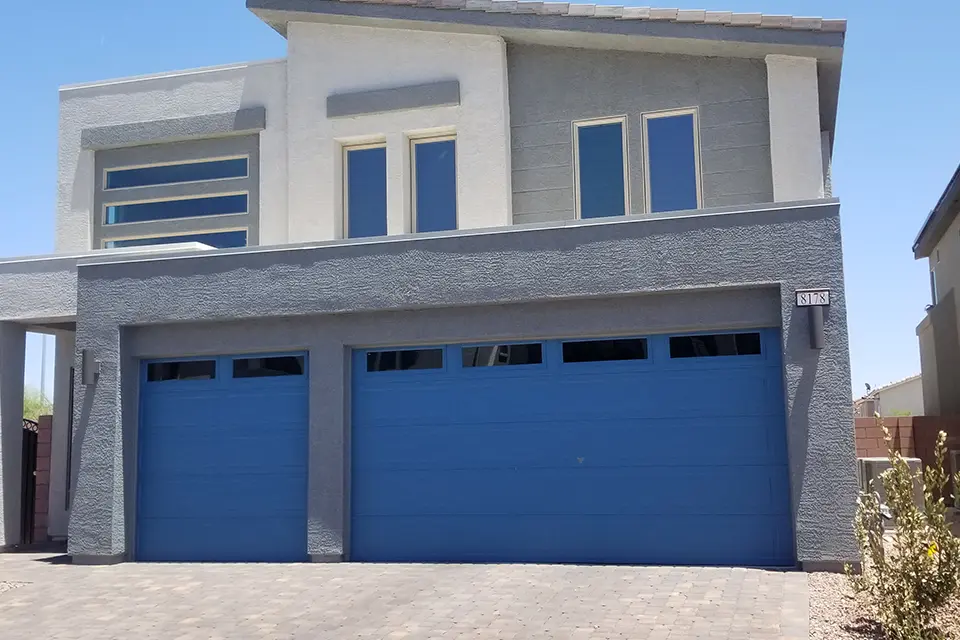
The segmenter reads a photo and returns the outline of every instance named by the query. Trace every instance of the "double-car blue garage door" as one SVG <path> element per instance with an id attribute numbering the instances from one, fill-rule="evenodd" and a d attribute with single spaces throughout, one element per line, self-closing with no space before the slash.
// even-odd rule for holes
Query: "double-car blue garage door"
<path id="1" fill-rule="evenodd" d="M 299 561 L 307 559 L 307 439 L 308 427 L 307 364 L 305 354 L 228 356 L 147 362 L 142 366 L 140 427 L 138 445 L 138 493 L 135 559 L 148 561 Z"/>
<path id="2" fill-rule="evenodd" d="M 588 340 L 579 339 L 354 351 L 352 413 L 351 559 L 373 561 L 501 561 L 700 564 L 786 566 L 795 564 L 787 470 L 783 384 L 778 330 L 764 329 L 727 333 Z"/>

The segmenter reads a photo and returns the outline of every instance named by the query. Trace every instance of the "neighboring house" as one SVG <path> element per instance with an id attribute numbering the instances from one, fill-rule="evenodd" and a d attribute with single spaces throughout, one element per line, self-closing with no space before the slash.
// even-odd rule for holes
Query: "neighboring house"
<path id="1" fill-rule="evenodd" d="M 929 264 L 931 301 L 926 315 L 917 328 L 920 350 L 925 414 L 935 416 L 960 416 L 960 326 L 957 309 L 957 289 L 960 284 L 960 167 L 958 166 L 941 197 L 926 219 L 913 247 L 915 258 L 927 258 Z"/>
<path id="2" fill-rule="evenodd" d="M 5 541 L 17 543 L 19 438 L 24 330 L 58 334 L 50 525 L 76 562 L 135 560 L 307 560 L 610 562 L 829 567 L 857 557 L 852 522 L 857 488 L 839 215 L 829 180 L 845 29 L 844 20 L 546 3 L 247 0 L 250 9 L 289 41 L 287 58 L 64 87 L 61 92 L 56 254 L 0 263 L 0 403 L 3 431 Z M 829 307 L 799 308 L 798 290 L 830 289 Z"/>
<path id="3" fill-rule="evenodd" d="M 907 416 L 920 416 L 924 415 L 922 375 L 915 375 L 872 390 L 854 402 L 854 412 L 856 417 L 872 417 L 879 413 L 882 417 Z"/>

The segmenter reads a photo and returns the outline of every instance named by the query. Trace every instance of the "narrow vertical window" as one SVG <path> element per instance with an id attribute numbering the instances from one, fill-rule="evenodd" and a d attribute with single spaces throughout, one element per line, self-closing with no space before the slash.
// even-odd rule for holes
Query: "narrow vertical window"
<path id="1" fill-rule="evenodd" d="M 387 235 L 386 155 L 386 146 L 381 144 L 344 148 L 344 187 L 345 237 L 355 238 Z"/>
<path id="2" fill-rule="evenodd" d="M 576 202 L 579 218 L 584 219 L 625 215 L 628 207 L 626 146 L 626 118 L 620 118 L 575 122 L 573 131 Z"/>
<path id="3" fill-rule="evenodd" d="M 696 109 L 642 114 L 644 141 L 644 165 L 646 192 L 646 208 L 648 212 L 660 212 L 700 208 L 700 168 L 698 123 Z"/>
<path id="4" fill-rule="evenodd" d="M 931 302 L 932 305 L 936 305 L 938 302 L 937 288 L 936 279 L 936 274 L 935 269 L 931 269 L 930 274 L 930 280 Z"/>
<path id="5" fill-rule="evenodd" d="M 412 156 L 413 208 L 414 230 L 418 232 L 453 230 L 457 228 L 456 141 L 454 137 L 412 140 Z"/>

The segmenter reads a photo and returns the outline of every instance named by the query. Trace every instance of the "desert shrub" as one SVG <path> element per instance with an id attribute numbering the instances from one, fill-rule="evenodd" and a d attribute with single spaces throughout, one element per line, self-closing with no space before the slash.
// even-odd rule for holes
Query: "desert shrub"
<path id="1" fill-rule="evenodd" d="M 847 572 L 854 590 L 866 597 L 887 634 L 897 640 L 928 640 L 944 636 L 934 625 L 936 612 L 953 598 L 960 597 L 960 539 L 953 536 L 946 518 L 945 496 L 948 476 L 944 470 L 946 433 L 938 435 L 934 463 L 921 472 L 913 473 L 902 455 L 893 448 L 891 437 L 879 415 L 876 422 L 884 431 L 891 466 L 879 477 L 886 496 L 886 505 L 882 504 L 876 491 L 861 492 L 855 517 L 855 530 L 862 562 L 862 571 L 857 575 L 848 565 Z M 916 483 L 922 483 L 924 501 L 922 507 L 915 502 Z M 893 531 L 884 532 L 885 518 L 893 518 Z"/>

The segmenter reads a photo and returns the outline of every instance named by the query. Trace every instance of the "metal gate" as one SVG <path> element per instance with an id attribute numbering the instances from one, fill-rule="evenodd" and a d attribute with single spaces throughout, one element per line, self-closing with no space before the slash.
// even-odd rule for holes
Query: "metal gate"
<path id="1" fill-rule="evenodd" d="M 22 422 L 21 503 L 21 544 L 31 544 L 33 540 L 35 517 L 36 481 L 38 432 L 39 426 L 37 422 L 24 418 Z"/>

